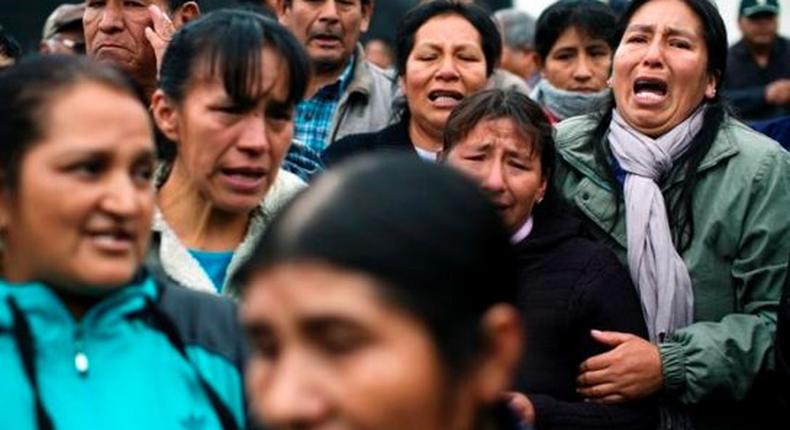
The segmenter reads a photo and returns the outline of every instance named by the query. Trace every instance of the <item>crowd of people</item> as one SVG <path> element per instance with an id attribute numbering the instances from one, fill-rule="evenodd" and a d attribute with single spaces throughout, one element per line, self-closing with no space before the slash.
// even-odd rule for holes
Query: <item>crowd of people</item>
<path id="1" fill-rule="evenodd" d="M 491 14 L 467 0 L 423 0 L 405 15 L 392 45 L 381 39 L 361 42 L 377 6 L 373 0 L 260 0 L 206 13 L 198 0 L 92 0 L 57 7 L 45 22 L 38 53 L 24 55 L 11 36 L 0 30 L 0 404 L 0 428 L 19 429 L 288 429 L 317 428 L 402 430 L 723 429 L 784 428 L 790 423 L 790 153 L 790 67 L 787 40 L 777 34 L 777 0 L 742 0 L 738 9 L 743 40 L 728 48 L 724 22 L 711 0 L 632 0 L 616 9 L 596 0 L 559 0 L 535 17 L 511 8 Z"/>

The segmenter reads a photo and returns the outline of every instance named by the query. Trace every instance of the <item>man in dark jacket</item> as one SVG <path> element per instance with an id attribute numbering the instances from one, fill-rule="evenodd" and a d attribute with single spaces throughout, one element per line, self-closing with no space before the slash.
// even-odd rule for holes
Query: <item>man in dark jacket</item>
<path id="1" fill-rule="evenodd" d="M 779 6 L 777 0 L 742 0 L 739 11 L 739 26 L 744 38 L 729 49 L 727 69 L 723 83 L 724 91 L 742 117 L 748 121 L 767 119 L 790 114 L 790 40 L 777 35 Z"/>

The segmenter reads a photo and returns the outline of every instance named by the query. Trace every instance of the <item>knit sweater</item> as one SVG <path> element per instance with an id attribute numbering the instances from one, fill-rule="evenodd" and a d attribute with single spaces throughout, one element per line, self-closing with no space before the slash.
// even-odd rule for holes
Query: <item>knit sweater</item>
<path id="1" fill-rule="evenodd" d="M 652 400 L 613 406 L 585 402 L 575 391 L 579 365 L 587 358 L 605 352 L 608 348 L 594 340 L 589 333 L 593 329 L 625 332 L 647 337 L 638 297 L 627 272 L 610 249 L 583 236 L 581 221 L 558 212 L 539 210 L 535 215 L 535 227 L 528 237 L 516 245 L 520 268 L 519 306 L 523 314 L 526 334 L 526 346 L 516 386 L 517 390 L 526 393 L 536 409 L 536 429 L 655 429 L 656 407 Z"/>

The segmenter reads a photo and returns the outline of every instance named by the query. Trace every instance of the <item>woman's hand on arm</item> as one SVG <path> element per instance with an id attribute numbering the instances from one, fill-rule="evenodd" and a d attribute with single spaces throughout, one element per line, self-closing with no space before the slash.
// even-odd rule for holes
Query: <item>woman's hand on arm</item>
<path id="1" fill-rule="evenodd" d="M 577 379 L 577 392 L 590 400 L 609 404 L 620 403 L 646 397 L 660 390 L 663 386 L 662 364 L 658 348 L 648 341 L 633 334 L 592 330 L 592 336 L 598 341 L 611 347 L 610 351 L 591 357 L 583 362 L 580 367 L 580 373 Z"/>
<path id="2" fill-rule="evenodd" d="M 529 425 L 530 427 L 535 425 L 535 410 L 533 404 L 525 394 L 513 391 L 514 392 L 507 392 L 503 394 L 504 399 L 508 402 L 508 405 L 515 414 L 520 423 Z"/>

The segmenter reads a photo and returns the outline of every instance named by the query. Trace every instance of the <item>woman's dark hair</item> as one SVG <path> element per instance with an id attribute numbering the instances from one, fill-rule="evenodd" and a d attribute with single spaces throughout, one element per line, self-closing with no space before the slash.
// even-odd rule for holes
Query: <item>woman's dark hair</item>
<path id="1" fill-rule="evenodd" d="M 414 46 L 416 33 L 426 22 L 435 17 L 443 15 L 458 15 L 466 19 L 477 31 L 480 35 L 480 41 L 486 62 L 486 75 L 491 76 L 500 57 L 502 49 L 502 43 L 501 36 L 494 22 L 484 10 L 473 4 L 468 4 L 455 0 L 436 0 L 421 4 L 410 10 L 401 20 L 396 37 L 396 64 L 399 75 L 405 76 L 407 60 Z"/>
<path id="2" fill-rule="evenodd" d="M 42 56 L 35 55 L 23 59 L 13 67 L 3 70 L 0 74 L 0 140 L 0 175 L 3 187 L 12 191 L 16 188 L 21 164 L 24 157 L 34 143 L 46 137 L 49 112 L 58 98 L 81 83 L 96 83 L 128 95 L 137 100 L 143 100 L 142 94 L 132 81 L 114 69 L 92 62 L 84 57 L 56 55 Z"/>
<path id="3" fill-rule="evenodd" d="M 445 127 L 443 137 L 443 154 L 449 154 L 456 145 L 468 135 L 480 123 L 487 120 L 506 119 L 512 120 L 521 136 L 532 140 L 531 151 L 539 153 L 541 160 L 541 167 L 544 177 L 550 181 L 555 161 L 555 153 L 553 133 L 553 129 L 542 108 L 527 96 L 517 90 L 489 89 L 471 95 L 462 100 L 451 113 Z"/>
<path id="4" fill-rule="evenodd" d="M 435 342 L 449 375 L 457 376 L 468 370 L 486 349 L 479 325 L 485 312 L 497 303 L 515 304 L 517 292 L 516 266 L 508 235 L 493 205 L 474 183 L 447 167 L 423 162 L 412 157 L 380 154 L 357 157 L 328 171 L 281 211 L 267 229 L 252 257 L 240 271 L 234 283 L 245 289 L 252 276 L 280 263 L 297 262 L 318 262 L 369 275 L 380 282 L 382 298 L 398 306 L 423 324 Z"/>
<path id="5" fill-rule="evenodd" d="M 698 180 L 698 169 L 702 160 L 711 148 L 729 111 L 728 107 L 719 96 L 723 77 L 726 71 L 727 51 L 727 37 L 725 25 L 715 5 L 708 0 L 682 0 L 695 14 L 701 25 L 708 57 L 707 72 L 717 78 L 715 96 L 702 101 L 706 106 L 703 122 L 700 132 L 694 137 L 687 152 L 675 165 L 669 177 L 685 176 L 680 191 L 667 201 L 668 217 L 673 234 L 673 240 L 680 253 L 688 248 L 694 235 L 694 226 L 692 202 L 694 190 Z M 613 97 L 608 106 L 599 116 L 599 120 L 590 140 L 596 161 L 600 165 L 609 167 L 612 155 L 606 135 L 612 118 L 612 111 L 615 107 L 615 102 Z M 633 15 L 650 0 L 633 0 L 621 16 L 615 37 L 619 45 Z M 616 204 L 615 213 L 619 213 L 621 207 L 622 189 L 612 169 L 607 169 L 609 182 L 616 195 Z"/>
<path id="6" fill-rule="evenodd" d="M 613 38 L 617 19 L 611 8 L 597 0 L 561 0 L 550 6 L 542 12 L 537 21 L 535 35 L 535 44 L 536 50 L 544 63 L 556 42 L 568 28 L 575 28 L 590 38 L 604 40 L 613 50 L 618 39 Z"/>
<path id="7" fill-rule="evenodd" d="M 210 75 L 221 78 L 227 93 L 237 105 L 246 106 L 254 102 L 258 85 L 262 81 L 261 58 L 263 47 L 270 46 L 280 53 L 286 61 L 289 71 L 289 87 L 287 103 L 295 105 L 304 95 L 309 77 L 309 64 L 303 49 L 291 33 L 274 20 L 253 12 L 238 10 L 220 10 L 205 15 L 181 28 L 172 39 L 162 61 L 159 86 L 170 99 L 181 103 L 189 86 L 201 71 L 207 70 Z"/>
<path id="8" fill-rule="evenodd" d="M 304 49 L 290 32 L 277 22 L 260 14 L 248 11 L 227 9 L 213 12 L 187 24 L 176 33 L 166 49 L 160 72 L 159 87 L 174 103 L 182 103 L 189 87 L 196 79 L 208 77 L 200 74 L 207 71 L 210 76 L 218 77 L 223 83 L 225 90 L 235 105 L 242 109 L 255 105 L 263 73 L 279 73 L 261 69 L 262 50 L 266 45 L 274 48 L 284 59 L 288 67 L 289 88 L 286 103 L 293 107 L 303 98 L 310 75 L 310 68 Z M 159 135 L 158 142 L 161 156 L 167 164 L 176 157 L 176 146 Z"/>

